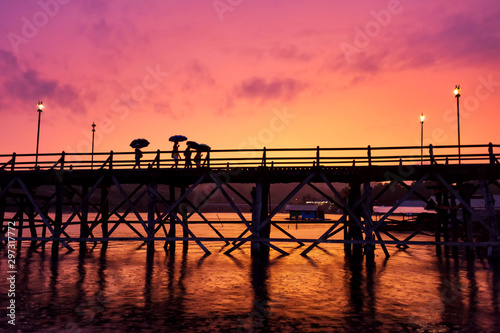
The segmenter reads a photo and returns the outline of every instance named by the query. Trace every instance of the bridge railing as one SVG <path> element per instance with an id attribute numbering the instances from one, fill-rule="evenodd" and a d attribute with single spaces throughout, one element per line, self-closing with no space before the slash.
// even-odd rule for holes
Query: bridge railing
<path id="1" fill-rule="evenodd" d="M 315 166 L 332 167 L 364 166 L 449 164 L 498 164 L 497 155 L 493 152 L 500 149 L 500 145 L 490 144 L 484 145 L 461 145 L 460 155 L 457 146 L 425 146 L 373 147 L 311 148 L 223 149 L 204 152 L 201 166 L 219 169 L 239 167 L 311 167 Z M 0 172 L 31 170 L 41 170 L 124 169 L 132 169 L 135 164 L 135 152 L 112 152 L 80 153 L 65 152 L 46 154 L 18 154 L 0 155 Z M 172 151 L 144 151 L 141 161 L 141 168 L 169 168 L 174 166 L 174 162 L 171 157 Z M 180 160 L 178 167 L 183 169 L 184 161 Z"/>

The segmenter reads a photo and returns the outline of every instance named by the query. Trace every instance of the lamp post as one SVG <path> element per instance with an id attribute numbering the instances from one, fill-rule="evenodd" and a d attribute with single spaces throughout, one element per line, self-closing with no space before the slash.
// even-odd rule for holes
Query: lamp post
<path id="1" fill-rule="evenodd" d="M 94 122 L 93 121 L 92 128 L 92 147 L 91 164 L 91 169 L 93 169 L 94 150 L 94 142 L 95 128 L 96 126 Z"/>
<path id="2" fill-rule="evenodd" d="M 38 116 L 38 125 L 37 138 L 35 164 L 35 169 L 38 169 L 38 160 L 39 142 L 40 124 L 41 119 L 41 115 L 43 107 L 43 103 L 42 101 L 38 101 L 37 105 L 38 109 L 37 108 Z"/>
<path id="3" fill-rule="evenodd" d="M 459 107 L 460 89 L 460 85 L 456 85 L 454 91 L 455 96 L 457 101 L 457 118 L 458 138 L 458 158 L 459 164 L 461 164 L 460 139 L 460 126 Z"/>
<path id="4" fill-rule="evenodd" d="M 425 117 L 423 113 L 420 115 L 421 131 L 421 166 L 423 163 L 423 128 Z"/>

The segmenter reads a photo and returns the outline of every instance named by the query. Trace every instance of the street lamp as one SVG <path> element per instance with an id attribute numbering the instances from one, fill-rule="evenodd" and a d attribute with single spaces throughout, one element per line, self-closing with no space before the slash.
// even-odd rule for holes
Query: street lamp
<path id="1" fill-rule="evenodd" d="M 460 139 L 460 124 L 459 109 L 459 105 L 460 89 L 461 91 L 460 85 L 456 85 L 454 91 L 455 96 L 457 101 L 457 119 L 458 137 L 458 158 L 459 164 L 461 164 Z"/>
<path id="2" fill-rule="evenodd" d="M 425 118 L 425 117 L 423 113 L 420 115 L 421 131 L 421 166 L 423 163 L 423 126 Z"/>
<path id="3" fill-rule="evenodd" d="M 43 107 L 43 103 L 42 101 L 38 101 L 37 105 L 38 109 L 37 108 L 38 116 L 38 124 L 37 139 L 36 152 L 35 169 L 38 169 L 38 160 L 39 142 L 40 124 L 41 119 L 41 115 Z"/>
<path id="4" fill-rule="evenodd" d="M 94 142 L 95 128 L 96 126 L 94 122 L 93 121 L 92 128 L 92 147 L 91 164 L 91 169 L 93 169 L 94 150 Z"/>

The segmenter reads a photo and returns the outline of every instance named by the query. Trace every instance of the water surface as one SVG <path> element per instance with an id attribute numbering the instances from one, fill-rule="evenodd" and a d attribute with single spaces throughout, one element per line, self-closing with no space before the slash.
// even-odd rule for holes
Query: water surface
<path id="1" fill-rule="evenodd" d="M 204 243 L 213 253 L 207 256 L 194 242 L 184 254 L 179 243 L 174 254 L 166 253 L 161 242 L 156 242 L 156 253 L 148 256 L 145 246 L 135 242 L 111 242 L 106 246 L 89 244 L 87 253 L 68 252 L 62 247 L 57 255 L 52 255 L 49 246 L 44 251 L 30 252 L 26 243 L 16 255 L 18 264 L 16 286 L 16 327 L 8 326 L 5 311 L 9 300 L 2 295 L 0 302 L 2 310 L 1 327 L 6 331 L 35 332 L 213 332 L 495 332 L 500 330 L 500 312 L 499 303 L 500 271 L 494 262 L 478 258 L 469 261 L 464 258 L 436 257 L 434 248 L 429 246 L 413 246 L 403 252 L 390 245 L 391 258 L 386 259 L 381 249 L 377 247 L 375 263 L 346 258 L 341 244 L 325 244 L 309 253 L 308 258 L 300 255 L 304 248 L 290 243 L 278 243 L 290 256 L 281 256 L 272 250 L 269 258 L 251 258 L 249 246 L 245 245 L 230 256 L 223 254 L 223 243 Z M 329 225 L 307 225 L 283 224 L 286 230 L 302 238 L 319 237 Z M 226 236 L 237 236 L 243 226 L 222 223 L 216 226 Z M 192 226 L 196 236 L 215 236 L 207 226 Z M 7 251 L 3 248 L 0 252 L 0 268 L 3 277 L 7 269 Z M 9 288 L 8 280 L 1 278 L 0 291 L 5 296 Z"/>

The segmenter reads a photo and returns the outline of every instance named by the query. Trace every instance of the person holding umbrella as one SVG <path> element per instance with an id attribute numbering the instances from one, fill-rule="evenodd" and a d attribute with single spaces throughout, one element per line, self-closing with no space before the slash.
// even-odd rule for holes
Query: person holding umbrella
<path id="1" fill-rule="evenodd" d="M 172 152 L 172 157 L 174 160 L 174 166 L 173 164 L 172 168 L 177 168 L 178 166 L 178 162 L 180 158 L 179 149 L 179 142 L 181 142 L 187 140 L 187 137 L 186 137 L 182 135 L 174 135 L 169 138 L 169 141 L 174 142 L 174 144 Z"/>
<path id="2" fill-rule="evenodd" d="M 172 168 L 176 167 L 175 168 L 179 167 L 178 166 L 178 162 L 180 158 L 179 150 L 179 146 L 178 142 L 175 142 L 173 148 L 172 153 L 172 157 L 174 160 L 174 166 L 173 164 Z"/>
<path id="3" fill-rule="evenodd" d="M 139 149 L 141 148 L 135 148 L 135 164 L 133 168 L 134 170 L 137 166 L 138 169 L 140 169 L 140 161 L 143 155 L 141 150 Z"/>
<path id="4" fill-rule="evenodd" d="M 199 168 L 201 166 L 201 162 L 202 154 L 200 150 L 198 150 L 194 158 L 193 159 L 194 162 L 197 168 Z"/>
<path id="5" fill-rule="evenodd" d="M 199 144 L 193 141 L 187 141 L 187 147 L 185 151 L 184 150 L 185 162 L 185 168 L 192 168 L 191 157 L 192 153 L 191 149 L 197 150 L 198 145 Z"/>
<path id="6" fill-rule="evenodd" d="M 184 152 L 185 162 L 185 168 L 192 168 L 191 157 L 192 153 L 188 144 L 187 147 Z"/>
<path id="7" fill-rule="evenodd" d="M 141 159 L 143 155 L 141 150 L 139 149 L 142 148 L 146 147 L 149 145 L 149 141 L 145 139 L 136 139 L 131 142 L 130 146 L 135 149 L 135 164 L 133 167 L 134 170 L 137 166 L 137 168 L 140 169 L 140 159 Z"/>

